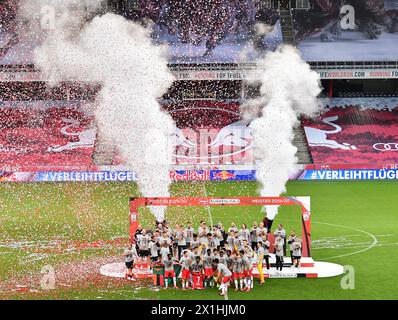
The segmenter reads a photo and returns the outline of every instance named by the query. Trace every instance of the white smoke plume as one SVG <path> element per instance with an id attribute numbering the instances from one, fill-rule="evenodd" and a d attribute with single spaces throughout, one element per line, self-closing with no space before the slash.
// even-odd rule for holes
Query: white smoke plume
<path id="1" fill-rule="evenodd" d="M 250 101 L 241 107 L 245 118 L 257 118 L 249 125 L 253 130 L 255 149 L 255 155 L 258 160 L 256 178 L 261 183 L 260 196 L 279 196 L 286 191 L 286 184 L 289 178 L 289 174 L 296 168 L 297 160 L 296 154 L 297 148 L 293 145 L 294 127 L 299 125 L 299 115 L 314 116 L 319 110 L 316 98 L 321 91 L 319 75 L 310 69 L 309 65 L 302 60 L 297 50 L 291 46 L 281 46 L 274 52 L 267 53 L 264 58 L 258 62 L 258 69 L 255 74 L 260 75 L 261 87 L 261 97 Z M 267 218 L 273 220 L 278 212 L 278 206 L 266 206 Z"/>
<path id="2" fill-rule="evenodd" d="M 148 197 L 169 196 L 169 166 L 171 162 L 172 148 L 169 138 L 175 131 L 175 124 L 170 116 L 162 111 L 157 99 L 164 93 L 174 80 L 168 69 L 165 54 L 165 48 L 153 45 L 150 36 L 150 31 L 135 23 L 115 14 L 94 15 L 87 23 L 87 2 L 92 5 L 101 4 L 102 0 L 77 1 L 45 0 L 41 1 L 54 9 L 56 16 L 53 27 L 46 31 L 42 45 L 35 50 L 35 64 L 51 81 L 53 85 L 65 79 L 80 81 L 94 81 L 101 84 L 102 88 L 95 102 L 96 106 L 95 116 L 101 132 L 107 139 L 113 141 L 130 168 L 137 172 L 139 189 L 143 195 Z M 26 1 L 20 12 L 28 12 L 27 18 L 38 15 L 31 15 L 34 9 L 38 14 L 42 8 L 37 6 L 38 1 Z M 164 207 L 154 207 L 150 209 L 160 222 L 164 219 Z"/>

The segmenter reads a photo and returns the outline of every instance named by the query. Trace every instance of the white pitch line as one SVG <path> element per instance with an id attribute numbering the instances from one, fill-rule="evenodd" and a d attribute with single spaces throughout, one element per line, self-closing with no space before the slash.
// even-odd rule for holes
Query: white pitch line
<path id="1" fill-rule="evenodd" d="M 349 229 L 365 234 L 372 238 L 373 240 L 372 244 L 365 248 L 357 251 L 345 254 L 330 257 L 326 257 L 322 259 L 334 259 L 343 257 L 357 254 L 362 253 L 371 249 L 377 245 L 378 241 L 376 237 L 372 234 L 366 231 L 352 227 L 341 225 L 336 224 L 321 222 L 316 221 L 318 222 L 313 221 L 313 223 L 315 223 L 333 226 Z"/>
<path id="2" fill-rule="evenodd" d="M 345 254 L 329 257 L 321 258 L 324 259 L 334 259 L 338 258 L 357 254 L 362 253 L 371 249 L 377 245 L 378 241 L 376 237 L 372 234 L 366 231 L 352 227 L 341 225 L 323 222 L 313 221 L 310 222 L 316 224 L 316 223 L 321 224 L 344 228 L 356 231 L 367 235 L 373 239 L 373 242 L 367 247 L 363 249 L 353 252 Z M 284 220 L 288 220 L 292 221 L 295 219 L 288 219 L 290 218 Z"/>

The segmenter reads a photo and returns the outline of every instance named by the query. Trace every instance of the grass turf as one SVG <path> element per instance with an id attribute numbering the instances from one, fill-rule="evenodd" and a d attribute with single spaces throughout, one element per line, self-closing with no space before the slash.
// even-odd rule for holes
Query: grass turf
<path id="1" fill-rule="evenodd" d="M 313 246 L 312 255 L 315 260 L 332 262 L 355 267 L 355 290 L 343 290 L 340 285 L 341 277 L 318 279 L 269 279 L 264 287 L 256 285 L 251 294 L 230 292 L 229 299 L 398 299 L 398 284 L 395 280 L 395 267 L 398 262 L 396 253 L 398 241 L 398 184 L 394 182 L 316 182 L 291 181 L 288 185 L 288 195 L 310 195 L 312 203 L 312 234 Z M 25 274 L 39 274 L 43 265 L 53 265 L 56 272 L 60 267 L 102 257 L 120 255 L 120 248 L 110 246 L 102 248 L 77 251 L 71 250 L 48 254 L 37 249 L 49 241 L 78 242 L 88 242 L 128 236 L 128 195 L 137 195 L 136 185 L 124 183 L 81 184 L 77 183 L 63 184 L 37 184 L 0 184 L 0 283 L 15 279 Z M 0 298 L 11 299 L 165 299 L 219 299 L 215 289 L 198 292 L 186 292 L 170 289 L 157 292 L 148 288 L 148 281 L 132 285 L 121 280 L 103 284 L 86 282 L 84 286 L 71 288 L 57 286 L 55 290 L 36 293 L 18 293 L 14 291 L 0 290 Z M 220 221 L 227 227 L 231 222 L 250 224 L 263 218 L 259 207 L 212 207 L 210 212 L 205 208 L 194 207 L 186 208 L 171 207 L 167 211 L 167 218 L 171 224 L 192 220 L 195 224 L 201 219 Z M 172 194 L 176 196 L 245 196 L 256 195 L 257 185 L 253 182 L 200 182 L 194 183 L 180 183 L 172 185 Z M 282 207 L 274 223 L 283 223 L 287 230 L 293 228 L 300 230 L 299 209 L 294 207 Z M 153 226 L 154 219 L 147 210 L 141 213 L 140 222 L 145 226 Z M 376 238 L 377 244 L 368 250 L 364 250 L 374 243 Z"/>

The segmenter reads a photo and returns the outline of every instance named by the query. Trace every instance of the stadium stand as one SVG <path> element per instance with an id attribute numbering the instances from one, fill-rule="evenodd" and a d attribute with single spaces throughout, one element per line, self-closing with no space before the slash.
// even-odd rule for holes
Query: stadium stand
<path id="1" fill-rule="evenodd" d="M 123 164 L 123 160 L 115 150 L 116 147 L 99 136 L 93 118 L 84 111 L 84 103 L 69 101 L 23 101 L 15 102 L 9 101 L 0 103 L 0 163 L 2 167 L 33 168 L 44 168 L 54 170 L 55 167 L 65 168 L 73 166 L 88 167 L 94 165 L 114 165 Z M 301 164 L 364 164 L 368 163 L 377 164 L 396 163 L 398 159 L 397 140 L 398 142 L 398 98 L 336 98 L 319 100 L 326 110 L 321 116 L 314 120 L 303 119 L 302 125 L 295 129 L 294 142 L 298 149 L 297 155 Z M 182 101 L 178 102 L 164 102 L 163 106 L 174 118 L 179 129 L 176 136 L 174 164 L 180 165 L 189 164 L 240 165 L 253 163 L 253 143 L 251 131 L 239 115 L 240 103 L 236 101 Z"/>
<path id="2" fill-rule="evenodd" d="M 333 99 L 320 99 L 326 110 L 317 120 L 303 120 L 303 123 L 314 164 L 380 164 L 378 165 L 398 163 L 398 98 L 335 98 Z"/>
<path id="3" fill-rule="evenodd" d="M 93 123 L 93 118 L 83 112 L 79 103 L 63 102 L 4 102 L 0 104 L 0 166 L 16 169 L 46 167 L 53 169 L 57 167 L 80 166 L 90 166 L 97 131 Z"/>
<path id="4" fill-rule="evenodd" d="M 62 101 L 66 100 L 73 101 L 80 101 L 93 100 L 95 96 L 100 88 L 100 86 L 93 84 L 86 84 L 82 83 L 78 84 L 69 82 L 67 83 L 61 83 L 54 87 L 48 87 L 46 83 L 42 81 L 16 82 L 8 82 L 0 82 L 0 101 L 36 101 L 40 100 L 47 101 Z"/>
<path id="5" fill-rule="evenodd" d="M 300 37 L 300 30 L 308 38 L 317 28 L 317 23 L 300 25 L 297 15 L 307 18 L 310 12 L 315 19 L 318 12 L 309 10 L 320 1 L 243 1 L 231 6 L 231 2 L 216 2 L 213 7 L 224 12 L 221 17 L 209 15 L 209 8 L 177 7 L 181 10 L 159 10 L 159 1 L 140 1 L 108 0 L 109 8 L 133 20 L 149 18 L 162 23 L 162 28 L 156 28 L 160 41 L 170 39 L 171 54 L 178 53 L 168 64 L 177 79 L 162 100 L 163 106 L 174 118 L 180 130 L 177 134 L 175 164 L 210 163 L 233 165 L 253 163 L 251 131 L 239 115 L 240 102 L 260 95 L 258 84 L 249 83 L 245 77 L 253 70 L 253 51 L 242 64 L 237 56 L 247 56 L 246 40 L 251 39 L 256 50 L 263 51 L 271 50 L 281 43 L 298 45 L 302 53 L 306 53 L 300 46 L 305 37 Z M 32 53 L 38 42 L 19 33 L 16 21 L 18 1 L 6 0 L 0 6 L 1 37 L 0 60 L 0 166 L 34 166 L 67 168 L 71 166 L 95 166 L 124 164 L 114 145 L 98 134 L 93 118 L 83 112 L 82 105 L 93 101 L 100 87 L 93 84 L 62 83 L 50 89 L 33 64 Z M 316 164 L 335 163 L 348 164 L 397 162 L 398 129 L 389 119 L 397 120 L 397 72 L 398 62 L 388 57 L 373 54 L 368 57 L 352 56 L 350 60 L 319 60 L 307 59 L 312 69 L 320 72 L 324 89 L 320 97 L 327 110 L 320 118 L 314 121 L 304 120 L 294 131 L 294 142 L 300 164 Z M 272 37 L 251 38 L 255 33 L 249 29 L 259 22 L 273 26 Z M 394 31 L 386 24 L 386 36 L 379 48 L 395 42 L 389 40 Z M 311 37 L 310 46 L 322 48 L 328 43 Z M 197 12 L 200 8 L 206 15 L 195 15 L 195 21 L 186 18 L 192 9 Z M 181 4 L 171 0 L 166 6 L 173 9 Z M 221 21 L 237 20 L 231 27 Z M 332 74 L 341 70 L 344 74 L 341 78 Z M 387 76 L 370 75 L 371 70 Z M 337 12 L 329 8 L 334 20 Z M 364 36 L 359 31 L 348 35 Z M 352 40 L 352 49 L 359 44 Z M 394 46 L 385 51 L 394 53 Z M 210 157 L 213 152 L 220 154 L 214 158 Z M 192 22 L 201 28 L 192 28 Z M 336 58 L 342 53 L 335 50 Z M 178 29 L 173 23 L 179 20 Z M 189 35 L 186 30 L 191 30 L 194 35 Z M 364 73 L 357 80 L 355 75 Z M 322 97 L 334 97 L 327 101 Z M 368 48 L 378 47 L 372 44 Z"/>

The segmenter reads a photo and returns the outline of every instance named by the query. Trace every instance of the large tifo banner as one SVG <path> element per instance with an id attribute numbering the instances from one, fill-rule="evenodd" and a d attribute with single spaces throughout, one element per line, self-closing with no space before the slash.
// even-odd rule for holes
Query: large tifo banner
<path id="1" fill-rule="evenodd" d="M 42 169 L 37 167 L 55 167 L 62 168 L 75 166 L 79 167 L 92 165 L 92 157 L 97 137 L 97 131 L 93 115 L 88 112 L 86 106 L 83 102 L 52 101 L 37 101 L 33 102 L 16 101 L 12 102 L 0 102 L 0 170 L 5 167 L 11 168 L 3 171 L 52 171 L 46 168 Z M 240 104 L 236 102 L 229 102 L 200 101 L 170 104 L 164 106 L 176 122 L 178 128 L 173 136 L 169 137 L 174 146 L 173 155 L 173 165 L 241 165 L 254 163 L 253 140 L 252 132 L 248 121 L 241 120 L 240 109 Z M 123 159 L 118 154 L 113 161 L 114 165 L 124 163 Z M 32 165 L 37 168 L 31 170 Z"/>
<path id="2" fill-rule="evenodd" d="M 298 46 L 305 60 L 310 61 L 369 61 L 398 60 L 398 0 L 310 0 L 314 8 L 310 10 L 294 10 L 294 24 Z"/>
<path id="3" fill-rule="evenodd" d="M 213 1 L 139 0 L 137 5 L 126 12 L 126 17 L 141 20 L 148 24 L 154 26 L 152 36 L 155 43 L 167 44 L 169 48 L 170 63 L 207 63 L 218 62 L 235 63 L 253 61 L 265 51 L 275 49 L 282 41 L 279 16 L 276 10 L 259 8 L 259 2 L 255 0 L 229 1 Z M 18 20 L 19 0 L 0 0 L 0 64 L 31 64 L 33 49 L 40 44 L 40 40 L 24 29 L 24 22 Z"/>
<path id="4" fill-rule="evenodd" d="M 177 128 L 173 141 L 174 145 L 173 159 L 173 163 L 177 165 L 195 165 L 199 164 L 224 165 L 254 164 L 254 155 L 253 148 L 254 144 L 252 131 L 249 126 L 250 122 L 242 119 L 240 112 L 240 104 L 236 102 L 231 103 L 210 101 L 197 101 L 195 102 L 185 102 L 168 104 L 163 106 L 171 115 L 176 122 Z"/>
<path id="5" fill-rule="evenodd" d="M 91 165 L 97 130 L 93 120 L 93 116 L 83 111 L 83 104 L 79 102 L 44 101 L 20 102 L 0 102 L 0 166 L 6 166 L 19 167 L 39 165 L 44 166 L 57 166 L 61 167 Z"/>
<path id="6" fill-rule="evenodd" d="M 314 164 L 349 164 L 353 166 L 360 164 L 375 165 L 398 163 L 398 98 L 333 98 L 331 99 L 319 99 L 320 104 L 324 107 L 325 111 L 318 117 L 314 119 L 307 119 L 302 122 L 311 154 Z"/>

